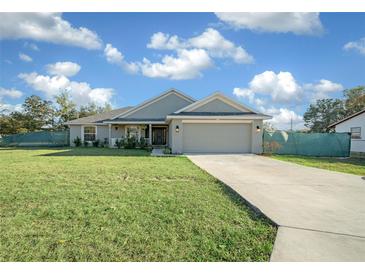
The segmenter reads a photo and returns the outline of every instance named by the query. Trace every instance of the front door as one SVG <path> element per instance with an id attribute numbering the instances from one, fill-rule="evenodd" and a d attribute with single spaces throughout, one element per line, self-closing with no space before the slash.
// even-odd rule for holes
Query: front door
<path id="1" fill-rule="evenodd" d="M 166 128 L 153 128 L 152 131 L 153 135 L 152 144 L 155 145 L 165 145 L 166 143 L 165 132 L 166 134 Z"/>

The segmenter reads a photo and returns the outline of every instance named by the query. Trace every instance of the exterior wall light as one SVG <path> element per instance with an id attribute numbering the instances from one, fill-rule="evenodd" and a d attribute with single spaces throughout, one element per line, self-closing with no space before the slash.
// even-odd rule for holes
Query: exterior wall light
<path id="1" fill-rule="evenodd" d="M 179 126 L 177 124 L 175 128 L 176 133 L 180 132 L 179 131 Z"/>
<path id="2" fill-rule="evenodd" d="M 115 128 L 116 132 L 118 129 L 117 125 Z"/>
<path id="3" fill-rule="evenodd" d="M 260 132 L 261 130 L 259 125 L 257 125 L 256 128 L 256 132 Z"/>

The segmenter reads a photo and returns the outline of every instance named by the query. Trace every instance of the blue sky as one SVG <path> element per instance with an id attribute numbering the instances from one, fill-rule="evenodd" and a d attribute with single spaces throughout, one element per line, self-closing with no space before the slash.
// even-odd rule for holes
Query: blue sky
<path id="1" fill-rule="evenodd" d="M 203 98 L 215 91 L 220 91 L 258 110 L 274 116 L 273 124 L 280 128 L 289 128 L 291 118 L 297 128 L 303 127 L 302 115 L 310 103 L 319 98 L 341 98 L 343 89 L 364 84 L 365 58 L 365 30 L 365 13 L 310 13 L 265 14 L 163 13 L 85 13 L 39 14 L 23 14 L 6 14 L 0 24 L 0 105 L 9 110 L 18 109 L 25 97 L 34 94 L 50 99 L 62 90 L 68 90 L 75 101 L 79 104 L 94 102 L 101 105 L 108 101 L 115 107 L 137 104 L 172 87 L 176 88 L 197 99 Z"/>

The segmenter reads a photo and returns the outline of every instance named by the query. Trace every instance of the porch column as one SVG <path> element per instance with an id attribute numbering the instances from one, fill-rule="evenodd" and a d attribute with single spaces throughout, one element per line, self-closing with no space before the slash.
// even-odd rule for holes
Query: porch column
<path id="1" fill-rule="evenodd" d="M 149 124 L 149 144 L 152 145 L 152 124 Z"/>
<path id="2" fill-rule="evenodd" d="M 108 137 L 109 147 L 111 147 L 111 126 L 113 125 L 109 124 L 108 125 Z"/>

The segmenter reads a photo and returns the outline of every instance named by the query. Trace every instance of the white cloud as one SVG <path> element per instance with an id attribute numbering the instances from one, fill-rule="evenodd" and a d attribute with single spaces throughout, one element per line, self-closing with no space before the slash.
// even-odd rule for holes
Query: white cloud
<path id="1" fill-rule="evenodd" d="M 111 44 L 107 44 L 104 50 L 104 56 L 109 63 L 118 65 L 130 73 L 136 73 L 140 72 L 143 76 L 154 78 L 166 78 L 176 80 L 191 79 L 202 76 L 202 71 L 213 66 L 213 62 L 212 58 L 228 58 L 237 63 L 253 63 L 253 57 L 247 53 L 243 47 L 237 46 L 232 42 L 226 39 L 215 29 L 209 28 L 199 35 L 188 39 L 182 39 L 175 35 L 172 36 L 161 32 L 158 32 L 152 35 L 150 41 L 147 45 L 147 48 L 162 50 L 173 50 L 175 54 L 167 54 L 163 56 L 160 62 L 153 62 L 145 57 L 142 62 L 127 62 L 123 54 L 115 47 Z"/>
<path id="2" fill-rule="evenodd" d="M 22 104 L 15 104 L 15 105 L 3 103 L 0 102 L 0 113 L 8 114 L 9 113 L 16 111 L 21 111 L 22 109 Z"/>
<path id="3" fill-rule="evenodd" d="M 118 65 L 124 69 L 126 71 L 130 73 L 136 73 L 140 70 L 137 64 L 132 62 L 130 63 L 124 60 L 124 55 L 116 48 L 111 45 L 113 44 L 107 44 L 104 50 L 104 55 L 109 63 Z"/>
<path id="4" fill-rule="evenodd" d="M 27 42 L 25 42 L 24 45 L 25 48 L 27 48 L 31 49 L 35 51 L 39 51 L 39 49 L 37 45 L 33 43 Z"/>
<path id="5" fill-rule="evenodd" d="M 113 47 L 112 44 L 107 44 L 104 50 L 104 54 L 106 58 L 109 63 L 118 64 L 119 64 L 123 61 L 124 57 L 120 51 L 116 48 Z"/>
<path id="6" fill-rule="evenodd" d="M 155 78 L 167 78 L 175 80 L 192 79 L 201 76 L 201 71 L 210 67 L 213 65 L 212 61 L 206 51 L 202 49 L 192 49 L 190 50 L 184 49 L 177 51 L 177 57 L 167 55 L 163 57 L 161 63 L 153 63 L 149 60 L 145 58 L 141 64 L 139 64 L 143 75 L 148 77 Z"/>
<path id="7" fill-rule="evenodd" d="M 285 107 L 284 106 L 288 103 L 299 102 L 303 103 L 309 99 L 312 101 L 317 99 L 328 98 L 329 94 L 343 90 L 343 85 L 322 78 L 319 82 L 301 85 L 298 83 L 290 72 L 280 72 L 277 74 L 271 71 L 266 71 L 263 73 L 255 75 L 249 83 L 248 88 L 233 88 L 233 94 L 239 99 L 247 101 L 261 112 L 273 116 L 273 117 L 269 122 L 279 129 L 290 129 L 292 122 L 294 130 L 304 128 L 303 116 Z M 258 98 L 258 95 L 263 96 L 268 96 L 271 98 L 270 105 L 277 103 L 281 107 L 265 107 L 269 102 L 263 98 Z"/>
<path id="8" fill-rule="evenodd" d="M 245 49 L 240 46 L 237 46 L 232 42 L 224 38 L 216 29 L 208 28 L 205 32 L 198 36 L 194 37 L 189 40 L 189 43 L 192 47 L 206 49 L 211 56 L 215 58 L 230 58 L 237 63 L 244 63 L 248 64 L 254 61 L 253 57 L 247 53 Z"/>
<path id="9" fill-rule="evenodd" d="M 18 75 L 18 77 L 26 82 L 30 86 L 35 90 L 43 92 L 47 98 L 52 98 L 56 95 L 65 90 L 69 91 L 71 97 L 77 104 L 82 105 L 90 103 L 94 103 L 101 106 L 105 105 L 105 103 L 109 103 L 111 98 L 113 94 L 113 89 L 109 88 L 91 88 L 89 84 L 85 82 L 81 82 L 71 81 L 63 75 L 47 76 L 49 75 L 40 75 L 35 72 L 31 73 L 23 73 Z"/>
<path id="10" fill-rule="evenodd" d="M 265 71 L 265 72 L 255 75 L 249 84 L 249 88 L 255 93 L 264 94 L 270 95 L 273 102 L 284 102 L 299 101 L 301 97 L 302 93 L 302 87 L 298 84 L 293 76 L 290 72 L 280 72 L 277 74 L 272 71 Z"/>
<path id="11" fill-rule="evenodd" d="M 19 53 L 19 59 L 25 62 L 32 62 L 33 60 L 31 57 L 23 53 Z"/>
<path id="12" fill-rule="evenodd" d="M 2 102 L 3 98 L 8 97 L 6 98 L 16 99 L 21 98 L 19 97 L 23 96 L 23 92 L 20 91 L 13 88 L 9 89 L 4 88 L 0 87 L 0 114 L 3 113 L 7 114 L 8 113 L 15 111 L 20 111 L 22 107 L 22 105 L 20 104 L 13 105 Z"/>
<path id="13" fill-rule="evenodd" d="M 354 50 L 359 52 L 360 54 L 365 55 L 365 37 L 363 38 L 362 38 L 357 41 L 353 41 L 349 42 L 344 45 L 344 50 Z"/>
<path id="14" fill-rule="evenodd" d="M 265 100 L 258 98 L 255 97 L 255 92 L 250 89 L 244 88 L 246 89 L 238 88 L 234 88 L 233 93 L 236 97 L 246 100 L 252 105 L 253 105 L 256 107 L 260 107 L 266 104 Z"/>
<path id="15" fill-rule="evenodd" d="M 241 46 L 237 46 L 232 42 L 226 39 L 216 30 L 212 28 L 208 28 L 201 34 L 197 36 L 187 39 L 182 39 L 175 35 L 171 36 L 167 34 L 159 32 L 152 35 L 150 42 L 147 46 L 149 48 L 163 50 L 195 49 L 202 49 L 206 50 L 209 55 L 214 58 L 228 58 L 232 60 L 237 63 L 244 63 L 248 64 L 253 62 L 254 60 L 252 56 L 248 54 L 246 50 Z"/>
<path id="16" fill-rule="evenodd" d="M 23 96 L 23 92 L 20 91 L 13 88 L 11 89 L 7 89 L 0 87 L 0 100 L 5 97 L 11 98 L 13 99 L 17 99 Z"/>
<path id="17" fill-rule="evenodd" d="M 259 95 L 268 95 L 273 103 L 282 103 L 286 104 L 288 103 L 303 102 L 303 100 L 309 100 L 314 101 L 318 99 L 329 98 L 331 94 L 341 91 L 345 88 L 340 83 L 336 83 L 326 79 L 322 79 L 315 83 L 299 84 L 290 72 L 282 72 L 276 73 L 272 71 L 266 71 L 262 73 L 255 75 L 249 83 L 247 88 L 234 88 L 233 93 L 236 97 L 247 100 L 251 104 L 258 106 L 262 105 L 266 102 L 256 96 Z"/>
<path id="18" fill-rule="evenodd" d="M 312 99 L 314 101 L 320 99 L 322 99 L 329 98 L 331 93 L 342 91 L 344 90 L 344 88 L 341 84 L 332 82 L 332 81 L 324 79 L 322 79 L 318 82 L 313 84 L 314 83 L 306 84 L 304 85 L 304 89 L 313 92 Z"/>
<path id="19" fill-rule="evenodd" d="M 220 13 L 215 13 L 220 20 L 237 29 L 247 29 L 262 32 L 269 32 L 286 33 L 291 32 L 300 35 L 312 35 L 321 34 L 323 31 L 323 27 L 318 13 L 292 12 L 267 12 L 245 13 L 231 12 L 227 13 L 224 12 Z"/>
<path id="20" fill-rule="evenodd" d="M 160 32 L 153 34 L 150 40 L 150 43 L 146 46 L 149 48 L 163 50 L 175 50 L 181 48 L 186 47 L 183 43 L 178 36 L 175 35 L 171 36 L 167 34 Z"/>
<path id="21" fill-rule="evenodd" d="M 60 44 L 80 47 L 88 49 L 100 49 L 102 46 L 102 42 L 96 33 L 84 27 L 75 28 L 67 21 L 63 19 L 61 13 L 3 13 L 0 22 L 0 39 L 32 39 L 38 41 L 42 41 Z"/>
<path id="22" fill-rule="evenodd" d="M 46 69 L 49 74 L 52 75 L 62 75 L 68 77 L 74 76 L 75 75 L 80 71 L 81 67 L 79 64 L 71 62 L 57 62 L 55 63 L 46 65 Z"/>
<path id="23" fill-rule="evenodd" d="M 278 108 L 270 107 L 272 108 L 265 109 L 261 109 L 262 112 L 269 115 L 273 116 L 273 118 L 267 121 L 271 123 L 276 128 L 280 130 L 286 130 L 291 129 L 291 125 L 292 125 L 294 130 L 299 129 L 303 129 L 304 127 L 304 123 L 303 116 L 298 114 L 293 111 L 286 108 Z"/>

